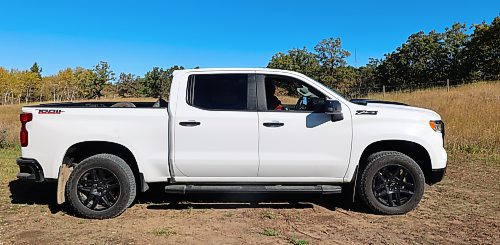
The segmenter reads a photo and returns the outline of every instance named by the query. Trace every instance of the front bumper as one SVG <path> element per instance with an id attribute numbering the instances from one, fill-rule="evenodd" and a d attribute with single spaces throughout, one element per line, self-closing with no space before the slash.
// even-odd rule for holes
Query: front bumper
<path id="1" fill-rule="evenodd" d="M 17 174 L 17 178 L 21 180 L 26 180 L 38 182 L 42 182 L 45 180 L 44 177 L 43 170 L 40 164 L 35 159 L 25 158 L 20 157 L 16 161 L 21 171 Z"/>

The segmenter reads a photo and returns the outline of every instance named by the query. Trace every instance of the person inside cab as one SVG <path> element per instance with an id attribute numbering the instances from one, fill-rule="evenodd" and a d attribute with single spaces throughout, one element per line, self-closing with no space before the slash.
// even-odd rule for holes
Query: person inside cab
<path id="1" fill-rule="evenodd" d="M 266 95 L 267 107 L 268 110 L 285 110 L 285 107 L 283 106 L 281 101 L 276 97 L 275 93 L 276 89 L 276 84 L 275 86 L 274 81 L 266 81 L 265 84 Z"/>

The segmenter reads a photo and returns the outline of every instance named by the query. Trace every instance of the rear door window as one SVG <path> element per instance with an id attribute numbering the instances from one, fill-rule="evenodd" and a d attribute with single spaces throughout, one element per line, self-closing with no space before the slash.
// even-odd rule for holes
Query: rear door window
<path id="1" fill-rule="evenodd" d="M 188 97 L 187 95 L 188 104 L 202 109 L 215 110 L 247 110 L 248 104 L 248 74 L 212 74 L 208 75 L 191 75 L 189 79 L 188 88 Z"/>

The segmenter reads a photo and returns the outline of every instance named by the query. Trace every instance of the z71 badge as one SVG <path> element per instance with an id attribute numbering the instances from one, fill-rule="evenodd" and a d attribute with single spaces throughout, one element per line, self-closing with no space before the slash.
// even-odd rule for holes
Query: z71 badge
<path id="1" fill-rule="evenodd" d="M 38 109 L 38 114 L 61 114 L 63 111 L 64 113 L 64 111 L 57 109 Z"/>
<path id="2" fill-rule="evenodd" d="M 360 110 L 357 110 L 356 113 L 356 115 L 377 115 L 377 111 Z"/>

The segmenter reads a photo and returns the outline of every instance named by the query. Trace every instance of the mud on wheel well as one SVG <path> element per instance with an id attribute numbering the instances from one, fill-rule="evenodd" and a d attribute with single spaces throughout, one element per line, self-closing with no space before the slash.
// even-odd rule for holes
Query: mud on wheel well
<path id="1" fill-rule="evenodd" d="M 432 166 L 430 157 L 426 149 L 422 146 L 416 143 L 408 141 L 398 140 L 389 140 L 385 141 L 380 141 L 370 144 L 364 151 L 360 159 L 359 168 L 358 174 L 362 172 L 367 163 L 367 159 L 371 154 L 382 151 L 397 151 L 403 153 L 411 158 L 419 165 L 423 172 L 426 180 L 430 180 L 430 176 L 432 173 Z"/>
<path id="2" fill-rule="evenodd" d="M 115 143 L 103 141 L 87 141 L 75 144 L 68 149 L 63 160 L 63 164 L 66 164 L 71 166 L 79 163 L 83 160 L 93 155 L 105 153 L 115 155 L 123 159 L 130 167 L 134 174 L 138 188 L 144 183 L 141 183 L 141 178 L 137 163 L 135 157 L 129 149 L 122 145 Z"/>

